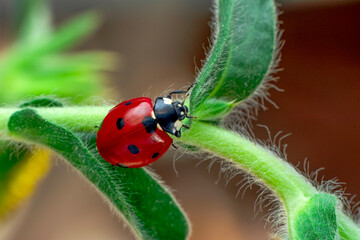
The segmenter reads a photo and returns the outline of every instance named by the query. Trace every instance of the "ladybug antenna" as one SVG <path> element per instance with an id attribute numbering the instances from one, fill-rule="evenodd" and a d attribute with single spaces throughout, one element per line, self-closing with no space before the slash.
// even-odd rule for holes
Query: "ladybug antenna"
<path id="1" fill-rule="evenodd" d="M 188 107 L 184 105 L 183 104 L 185 112 L 185 117 L 189 118 L 193 118 L 196 119 L 197 117 L 192 116 L 188 115 Z"/>
<path id="2" fill-rule="evenodd" d="M 189 95 L 189 93 L 187 92 L 182 102 L 182 105 L 184 105 L 185 101 Z"/>
<path id="3" fill-rule="evenodd" d="M 186 115 L 187 118 L 191 118 L 196 119 L 197 117 L 192 116 L 188 115 Z"/>
<path id="4" fill-rule="evenodd" d="M 177 90 L 175 91 L 170 92 L 168 96 L 166 97 L 169 98 L 171 99 L 173 94 L 183 94 L 188 92 L 184 90 Z"/>
<path id="5" fill-rule="evenodd" d="M 188 96 L 189 98 L 190 93 L 189 95 L 189 91 L 194 87 L 195 84 L 196 86 L 197 82 L 195 82 L 191 84 L 186 91 L 186 93 L 185 97 L 182 102 L 183 106 L 185 102 L 185 101 L 187 98 Z"/>

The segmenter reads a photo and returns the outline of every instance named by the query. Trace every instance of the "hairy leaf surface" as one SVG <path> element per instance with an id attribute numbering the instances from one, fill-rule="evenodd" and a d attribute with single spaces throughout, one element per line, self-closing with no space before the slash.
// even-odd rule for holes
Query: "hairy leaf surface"
<path id="1" fill-rule="evenodd" d="M 9 131 L 16 136 L 38 144 L 42 144 L 52 149 L 63 157 L 72 165 L 82 173 L 88 180 L 100 190 L 115 207 L 119 210 L 129 223 L 140 238 L 145 239 L 185 239 L 189 232 L 189 227 L 185 216 L 181 209 L 172 196 L 149 172 L 144 169 L 126 169 L 117 167 L 114 169 L 111 165 L 101 158 L 96 149 L 95 138 L 95 134 L 81 134 L 77 136 L 70 131 L 60 126 L 54 124 L 44 119 L 31 109 L 24 109 L 13 114 L 10 118 L 8 125 Z"/>
<path id="2" fill-rule="evenodd" d="M 215 26 L 213 39 L 213 46 L 197 78 L 195 86 L 190 96 L 190 106 L 191 114 L 201 120 L 208 120 L 220 118 L 226 114 L 238 103 L 250 96 L 257 89 L 267 73 L 271 65 L 276 45 L 276 16 L 274 2 L 271 0 L 219 0 L 217 3 Z M 208 111 L 214 107 L 217 111 Z"/>

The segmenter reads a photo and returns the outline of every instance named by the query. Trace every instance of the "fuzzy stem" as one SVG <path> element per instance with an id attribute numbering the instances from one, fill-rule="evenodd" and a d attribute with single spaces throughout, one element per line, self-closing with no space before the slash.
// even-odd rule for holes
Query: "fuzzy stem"
<path id="1" fill-rule="evenodd" d="M 56 124 L 58 124 L 64 127 L 78 132 L 85 131 L 93 131 L 95 128 L 95 126 L 99 126 L 101 122 L 112 107 L 113 106 L 73 106 L 71 107 L 54 107 L 56 108 L 43 107 L 33 108 L 39 115 L 48 120 Z M 0 131 L 2 132 L 7 131 L 7 124 L 9 119 L 11 115 L 17 111 L 22 110 L 19 108 L 0 108 Z"/>
<path id="2" fill-rule="evenodd" d="M 360 239 L 360 230 L 359 228 L 351 218 L 347 216 L 339 210 L 336 213 L 338 223 L 339 227 L 339 234 L 341 238 L 341 239 L 348 240 L 355 240 Z"/>
<path id="3" fill-rule="evenodd" d="M 307 203 L 308 199 L 319 192 L 312 186 L 310 182 L 285 161 L 269 150 L 249 140 L 245 137 L 231 131 L 203 122 L 193 122 L 191 129 L 183 133 L 182 137 L 178 141 L 197 147 L 229 161 L 235 162 L 237 165 L 255 176 L 257 180 L 262 181 L 265 185 L 276 193 L 279 198 L 284 204 L 288 214 L 292 214 L 303 205 Z M 339 234 L 342 239 L 360 239 L 360 230 L 352 220 L 340 210 L 336 212 L 339 229 Z"/>
<path id="4" fill-rule="evenodd" d="M 294 204 L 302 197 L 308 198 L 317 193 L 312 185 L 292 167 L 288 163 L 283 161 L 272 152 L 237 134 L 227 130 L 208 124 L 200 122 L 194 122 L 190 130 L 185 132 L 180 140 L 185 143 L 197 146 L 223 158 L 230 159 L 263 181 L 269 187 L 283 199 L 288 207 L 292 207 L 292 202 L 296 199 Z M 76 131 L 92 131 L 96 125 L 99 125 L 104 117 L 111 107 L 109 106 L 83 106 L 75 107 L 43 108 L 35 108 L 34 110 L 44 118 L 54 123 Z M 10 116 L 20 108 L 0 108 L 0 130 L 7 130 L 7 123 Z M 221 139 L 220 143 L 217 139 Z"/>
<path id="5" fill-rule="evenodd" d="M 302 176 L 291 166 L 287 162 L 283 161 L 271 151 L 249 140 L 243 136 L 222 128 L 210 124 L 199 122 L 194 122 L 190 130 L 185 132 L 180 140 L 181 142 L 196 146 L 222 158 L 230 160 L 238 164 L 242 168 L 249 172 L 261 180 L 281 198 L 285 203 L 287 208 L 292 208 L 299 205 L 299 198 L 308 198 L 317 193 L 317 190 Z"/>
<path id="6" fill-rule="evenodd" d="M 300 174 L 289 164 L 268 149 L 249 140 L 245 137 L 231 131 L 206 123 L 197 121 L 192 123 L 190 130 L 184 132 L 181 138 L 176 140 L 187 144 L 196 146 L 203 150 L 233 162 L 248 172 L 252 174 L 269 188 L 274 191 L 283 202 L 287 210 L 288 214 L 292 212 L 291 210 L 298 209 L 307 202 L 308 199 L 319 192 Z M 44 118 L 54 123 L 75 131 L 93 131 L 95 126 L 99 125 L 107 113 L 111 108 L 111 106 L 83 106 L 75 107 L 41 108 L 34 108 L 35 111 Z M 360 230 L 352 220 L 341 211 L 337 211 L 337 220 L 339 227 L 339 234 L 344 239 L 360 239 Z M 0 108 L 0 133 L 7 133 L 7 124 L 9 119 L 12 114 L 21 109 L 17 108 Z"/>

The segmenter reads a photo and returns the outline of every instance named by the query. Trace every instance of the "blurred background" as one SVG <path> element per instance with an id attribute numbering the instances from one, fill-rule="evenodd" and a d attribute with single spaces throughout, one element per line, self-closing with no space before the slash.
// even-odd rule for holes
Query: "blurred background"
<path id="1" fill-rule="evenodd" d="M 279 131 L 293 134 L 282 141 L 289 145 L 287 149 L 288 160 L 302 170 L 305 157 L 310 163 L 310 172 L 325 167 L 319 175 L 325 179 L 337 178 L 346 184 L 346 192 L 353 194 L 360 193 L 360 159 L 358 151 L 360 131 L 360 17 L 360 1 L 294 1 L 281 1 L 281 27 L 285 44 L 282 50 L 278 86 L 286 92 L 272 91 L 272 100 L 278 105 L 279 110 L 267 102 L 268 110 L 259 112 L 257 123 L 268 126 L 273 136 Z M 140 96 L 157 97 L 165 90 L 182 88 L 193 82 L 195 65 L 200 66 L 200 60 L 204 58 L 203 46 L 207 46 L 210 34 L 211 0 L 131 0 L 52 0 L 51 4 L 56 24 L 84 10 L 97 9 L 102 13 L 104 22 L 94 36 L 81 45 L 81 49 L 100 49 L 118 53 L 121 58 L 106 84 L 115 94 L 112 100 L 119 101 Z M 219 175 L 219 164 L 215 163 L 208 170 L 209 162 L 198 164 L 199 160 L 185 155 L 175 161 L 174 156 L 182 155 L 171 150 L 151 167 L 172 190 L 192 222 L 192 235 L 190 239 L 197 240 L 239 239 L 256 240 L 269 239 L 270 235 L 264 221 L 266 210 L 255 216 L 256 187 L 237 197 L 241 176 L 235 177 L 228 185 Z M 110 210 L 97 194 L 84 180 L 61 161 L 54 159 L 52 168 L 33 196 L 12 220 L 2 236 L 4 240 L 16 240 L 101 239 L 135 239 L 121 221 L 111 214 Z M 0 51 L 11 43 L 12 7 L 10 0 L 0 0 Z M 255 126 L 255 135 L 261 139 L 267 139 L 266 129 Z"/>

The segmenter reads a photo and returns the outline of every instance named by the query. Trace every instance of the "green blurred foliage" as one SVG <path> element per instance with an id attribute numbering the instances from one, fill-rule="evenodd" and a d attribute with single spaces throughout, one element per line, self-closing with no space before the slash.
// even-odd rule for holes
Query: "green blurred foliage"
<path id="1" fill-rule="evenodd" d="M 74 47 L 96 30 L 100 22 L 99 14 L 92 12 L 87 12 L 75 17 L 55 30 L 53 29 L 50 9 L 47 0 L 17 0 L 15 7 L 15 38 L 10 46 L 1 54 L 0 63 L 0 104 L 5 105 L 18 103 L 24 99 L 32 99 L 38 96 L 51 95 L 57 97 L 65 97 L 76 103 L 80 102 L 95 95 L 100 95 L 104 89 L 104 83 L 105 77 L 103 71 L 113 69 L 116 60 L 113 54 L 102 51 L 87 51 L 72 53 L 64 52 L 69 48 Z M 30 158 L 33 162 L 38 161 L 44 170 L 50 155 L 46 153 L 38 154 L 32 149 L 25 147 L 18 147 L 9 141 L 0 140 L 0 203 L 8 203 L 0 210 L 0 218 L 5 216 L 19 205 L 21 201 L 27 197 L 32 190 L 32 186 L 26 183 L 31 182 L 35 185 L 45 172 L 24 167 Z M 62 103 L 43 97 L 29 102 L 23 102 L 19 107 L 61 107 Z M 15 195 L 11 191 L 15 182 L 19 182 L 21 186 L 17 186 L 18 191 Z M 18 179 L 26 178 L 25 182 Z M 34 161 L 34 156 L 40 159 Z M 25 171 L 32 171 L 33 174 Z"/>
<path id="2" fill-rule="evenodd" d="M 75 17 L 54 31 L 51 26 L 51 16 L 46 0 L 18 0 L 17 25 L 17 37 L 14 42 L 2 55 L 0 62 L 0 103 L 11 103 L 30 96 L 53 95 L 60 97 L 71 97 L 78 103 L 94 95 L 100 95 L 104 89 L 103 84 L 104 76 L 102 70 L 110 70 L 114 68 L 115 58 L 113 54 L 102 51 L 86 51 L 78 53 L 68 53 L 64 51 L 77 45 L 92 33 L 98 27 L 100 20 L 99 15 L 95 12 L 87 12 Z"/>

